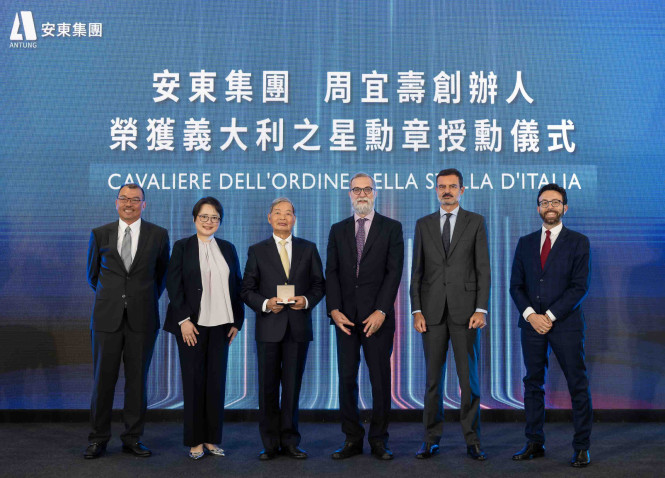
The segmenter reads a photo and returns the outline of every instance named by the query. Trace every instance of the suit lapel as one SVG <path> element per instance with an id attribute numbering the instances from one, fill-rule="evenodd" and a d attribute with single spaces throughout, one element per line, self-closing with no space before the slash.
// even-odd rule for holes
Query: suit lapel
<path id="1" fill-rule="evenodd" d="M 565 248 L 565 243 L 567 240 L 568 233 L 567 232 L 567 228 L 563 227 L 549 253 L 543 271 L 545 271 L 552 262 L 556 260 L 556 256 L 558 255 L 561 250 Z M 540 250 L 539 252 L 539 261 L 540 259 Z"/>
<path id="2" fill-rule="evenodd" d="M 281 278 L 285 284 L 288 283 L 288 279 L 284 270 L 279 254 L 278 247 L 273 237 L 271 237 L 264 242 L 264 246 L 266 251 L 266 255 L 269 261 L 273 262 L 273 267 L 278 270 Z"/>
<path id="3" fill-rule="evenodd" d="M 352 251 L 354 263 L 357 263 L 357 251 L 355 235 L 355 225 L 354 216 L 351 216 L 347 221 L 344 227 L 344 235 L 348 243 L 350 251 Z"/>
<path id="4" fill-rule="evenodd" d="M 469 216 L 467 212 L 460 207 L 459 211 L 457 216 L 449 251 L 447 256 L 451 256 L 460 238 L 463 234 L 469 222 Z"/>
<path id="5" fill-rule="evenodd" d="M 364 257 L 365 257 L 376 240 L 379 235 L 380 237 L 384 221 L 382 216 L 375 212 L 370 229 L 363 248 L 363 257 L 361 257 L 361 263 Z"/>
<path id="6" fill-rule="evenodd" d="M 130 272 L 138 262 L 146 247 L 146 245 L 149 241 L 150 228 L 146 222 L 142 220 L 140 228 L 139 240 L 136 253 L 134 258 L 130 267 Z"/>
<path id="7" fill-rule="evenodd" d="M 186 255 L 185 261 L 188 261 L 192 268 L 193 280 L 195 280 L 197 285 L 197 289 L 202 289 L 202 284 L 200 263 L 199 252 L 199 243 L 197 235 L 193 235 L 188 241 L 185 253 Z"/>
<path id="8" fill-rule="evenodd" d="M 440 212 L 438 211 L 429 216 L 426 222 L 427 227 L 431 235 L 432 240 L 435 245 L 435 247 L 442 257 L 446 258 L 445 252 L 443 246 L 442 237 L 440 227 Z"/>
<path id="9" fill-rule="evenodd" d="M 124 263 L 118 251 L 118 235 L 119 221 L 115 223 L 110 227 L 109 236 L 109 245 L 112 251 L 112 256 L 113 254 L 124 269 Z"/>
<path id="10" fill-rule="evenodd" d="M 293 271 L 295 271 L 303 254 L 304 246 L 303 242 L 299 238 L 292 237 L 292 253 L 290 271 L 290 277 L 294 276 L 293 275 Z"/>
<path id="11" fill-rule="evenodd" d="M 541 275 L 543 273 L 543 269 L 541 268 L 540 255 L 540 243 L 542 232 L 542 230 L 539 230 L 532 234 L 532 242 L 529 246 L 530 254 L 532 254 L 533 259 L 532 262 L 537 269 L 538 273 L 537 275 Z"/>

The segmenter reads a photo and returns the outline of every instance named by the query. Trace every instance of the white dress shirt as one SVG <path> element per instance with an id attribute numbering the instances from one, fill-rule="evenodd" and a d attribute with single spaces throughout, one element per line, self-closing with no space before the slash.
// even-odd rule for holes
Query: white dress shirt
<path id="1" fill-rule="evenodd" d="M 369 231 L 375 215 L 375 210 L 373 209 L 363 218 L 367 220 L 364 223 L 365 241 L 366 243 L 369 233 Z M 356 213 L 354 213 L 355 235 L 357 236 L 359 225 L 358 220 L 362 218 Z"/>
<path id="2" fill-rule="evenodd" d="M 456 223 L 457 217 L 459 212 L 460 206 L 458 205 L 454 210 L 450 212 L 452 214 L 449 219 L 450 225 L 450 243 L 452 243 L 453 234 Z M 446 216 L 447 212 L 442 208 L 439 209 L 440 215 L 440 230 L 441 236 L 443 233 L 443 228 L 446 220 Z"/>
<path id="3" fill-rule="evenodd" d="M 288 256 L 289 264 L 289 269 L 292 262 L 292 241 L 293 239 L 291 234 L 285 240 L 273 234 L 273 238 L 275 242 L 278 249 L 282 247 L 280 243 L 282 240 L 286 241 L 284 246 L 286 250 Z M 272 311 L 267 308 L 267 304 L 270 299 L 265 299 L 261 310 L 266 313 L 270 313 Z M 305 296 L 305 309 L 308 308 L 308 301 Z"/>
<path id="4" fill-rule="evenodd" d="M 549 229 L 550 233 L 550 237 L 551 247 L 553 247 L 555 242 L 563 228 L 563 224 L 559 222 L 559 224 L 551 229 Z M 547 230 L 543 224 L 541 231 L 540 251 L 542 252 L 542 248 L 544 243 L 546 239 L 546 232 Z M 523 318 L 527 321 L 528 316 L 537 312 L 531 307 L 527 307 L 523 313 Z M 556 318 L 550 310 L 546 310 L 546 314 L 552 322 L 556 321 Z"/>
<path id="5" fill-rule="evenodd" d="M 117 246 L 118 254 L 122 256 L 122 252 L 121 251 L 125 233 L 125 230 L 128 226 L 130 229 L 131 241 L 131 257 L 133 262 L 135 257 L 138 245 L 141 224 L 141 220 L 140 218 L 130 225 L 126 223 L 121 219 L 119 219 L 118 229 L 118 233 Z"/>
<path id="6" fill-rule="evenodd" d="M 233 310 L 230 296 L 229 283 L 230 269 L 218 245 L 212 235 L 209 240 L 205 241 L 198 238 L 199 259 L 202 287 L 202 293 L 197 325 L 207 327 L 211 327 L 233 323 Z M 179 323 L 179 325 L 190 319 L 189 317 Z"/>

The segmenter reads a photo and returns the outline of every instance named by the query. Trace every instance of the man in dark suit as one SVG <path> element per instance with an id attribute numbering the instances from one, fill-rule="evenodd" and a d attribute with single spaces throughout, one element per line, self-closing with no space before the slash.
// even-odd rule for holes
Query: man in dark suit
<path id="1" fill-rule="evenodd" d="M 394 304 L 401 279 L 404 257 L 403 233 L 401 223 L 373 211 L 376 192 L 372 177 L 359 172 L 351 180 L 349 195 L 355 215 L 331 226 L 328 243 L 326 272 L 327 312 L 336 328 L 340 410 L 342 418 L 342 430 L 346 437 L 345 444 L 332 454 L 332 459 L 344 459 L 362 453 L 365 430 L 361 424 L 358 406 L 358 375 L 361 346 L 368 367 L 372 390 L 373 408 L 368 439 L 373 455 L 380 459 L 389 460 L 394 456 L 388 447 L 388 428 L 391 405 L 391 371 L 390 364 L 395 328 L 395 313 Z"/>
<path id="2" fill-rule="evenodd" d="M 554 351 L 566 379 L 572 402 L 574 429 L 572 467 L 584 467 L 590 463 L 589 447 L 592 424 L 592 404 L 584 357 L 585 323 L 581 305 L 587 295 L 590 281 L 590 245 L 587 237 L 563 226 L 561 219 L 568 209 L 566 190 L 555 184 L 549 184 L 540 189 L 537 201 L 539 214 L 544 222 L 541 229 L 519 239 L 512 267 L 510 293 L 520 314 L 521 341 L 526 373 L 524 380 L 524 403 L 526 418 L 526 446 L 513 456 L 513 460 L 525 460 L 545 456 L 543 424 L 545 417 L 544 390 L 550 350 Z"/>
<path id="3" fill-rule="evenodd" d="M 260 460 L 271 460 L 279 452 L 296 459 L 307 459 L 307 453 L 299 447 L 301 436 L 298 430 L 299 397 L 309 343 L 313 339 L 311 313 L 313 309 L 324 296 L 325 286 L 321 260 L 315 244 L 300 238 L 293 237 L 291 232 L 296 220 L 294 206 L 290 200 L 282 197 L 274 200 L 267 218 L 274 231 L 271 237 L 250 247 L 242 285 L 241 296 L 244 302 L 256 312 L 256 326 L 255 333 L 257 345 L 259 381 L 259 428 L 264 448 L 259 455 Z M 294 285 L 294 297 L 288 297 L 286 303 L 276 296 L 278 285 Z M 280 381 L 282 390 L 280 411 Z"/>
<path id="4" fill-rule="evenodd" d="M 490 291 L 490 265 L 485 221 L 482 216 L 462 209 L 458 203 L 464 191 L 462 174 L 456 168 L 439 171 L 436 179 L 437 193 L 441 206 L 439 210 L 418 220 L 416 224 L 413 251 L 412 275 L 410 293 L 415 329 L 422 334 L 426 365 L 426 386 L 423 417 L 425 429 L 424 442 L 416 454 L 416 458 L 429 458 L 438 451 L 443 425 L 442 378 L 445 374 L 445 365 L 449 340 L 452 344 L 461 393 L 460 404 L 460 419 L 469 457 L 478 460 L 486 460 L 486 455 L 480 447 L 480 392 L 478 374 L 479 329 L 485 327 Z"/>
<path id="5" fill-rule="evenodd" d="M 119 216 L 119 220 L 93 230 L 90 237 L 87 265 L 88 282 L 95 292 L 95 299 L 91 322 L 94 382 L 91 404 L 91 431 L 88 438 L 89 444 L 83 456 L 88 459 L 97 458 L 103 453 L 111 436 L 111 418 L 114 394 L 121 358 L 124 364 L 125 384 L 124 413 L 125 430 L 121 435 L 123 451 L 142 457 L 150 456 L 151 452 L 139 441 L 143 431 L 147 404 L 146 391 L 146 379 L 159 327 L 158 300 L 165 287 L 166 272 L 169 259 L 169 238 L 166 230 L 141 219 L 141 215 L 146 206 L 144 190 L 136 184 L 127 184 L 120 189 L 115 203 Z"/>

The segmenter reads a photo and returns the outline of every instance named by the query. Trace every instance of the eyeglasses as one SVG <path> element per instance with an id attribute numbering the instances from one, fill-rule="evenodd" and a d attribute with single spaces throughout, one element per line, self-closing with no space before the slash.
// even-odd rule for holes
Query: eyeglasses
<path id="1" fill-rule="evenodd" d="M 546 208 L 550 205 L 553 207 L 558 207 L 564 203 L 560 200 L 556 199 L 548 201 L 549 200 L 542 200 L 538 203 L 541 208 Z"/>
<path id="2" fill-rule="evenodd" d="M 362 188 L 358 187 L 355 187 L 350 189 L 353 193 L 353 194 L 358 196 L 359 195 L 363 192 L 368 196 L 373 193 L 373 188 L 371 187 L 366 187 Z"/>
<path id="3" fill-rule="evenodd" d="M 117 200 L 122 203 L 127 203 L 129 202 L 136 205 L 140 203 L 144 200 L 138 197 L 128 198 L 124 196 L 120 196 L 116 198 L 118 199 Z"/>
<path id="4" fill-rule="evenodd" d="M 203 223 L 208 222 L 209 220 L 213 223 L 219 223 L 221 218 L 219 217 L 221 216 L 198 215 L 199 220 Z"/>

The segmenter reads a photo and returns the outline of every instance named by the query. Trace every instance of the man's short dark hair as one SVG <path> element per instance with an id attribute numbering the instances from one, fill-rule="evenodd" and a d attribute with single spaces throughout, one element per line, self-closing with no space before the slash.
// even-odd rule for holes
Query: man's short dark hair
<path id="1" fill-rule="evenodd" d="M 126 183 L 121 187 L 119 191 L 123 188 L 127 187 L 129 189 L 138 189 L 141 191 L 142 195 L 142 199 L 145 200 L 145 193 L 142 187 L 139 185 L 135 183 Z"/>
<path id="2" fill-rule="evenodd" d="M 195 222 L 198 216 L 202 206 L 207 204 L 212 206 L 216 210 L 220 217 L 220 225 L 222 221 L 224 214 L 222 205 L 216 198 L 208 196 L 210 197 L 204 197 L 199 200 L 194 206 L 192 212 L 193 217 Z"/>
<path id="3" fill-rule="evenodd" d="M 563 205 L 567 205 L 567 194 L 565 189 L 555 183 L 551 183 L 542 187 L 539 191 L 537 198 L 537 203 L 539 206 L 540 196 L 546 191 L 553 191 L 557 192 L 561 194 L 562 198 Z"/>
<path id="4" fill-rule="evenodd" d="M 454 175 L 458 177 L 459 183 L 459 188 L 463 187 L 463 178 L 462 173 L 458 170 L 454 168 L 450 168 L 442 170 L 437 174 L 436 178 L 436 182 L 438 182 L 438 178 L 443 176 L 447 176 Z"/>

